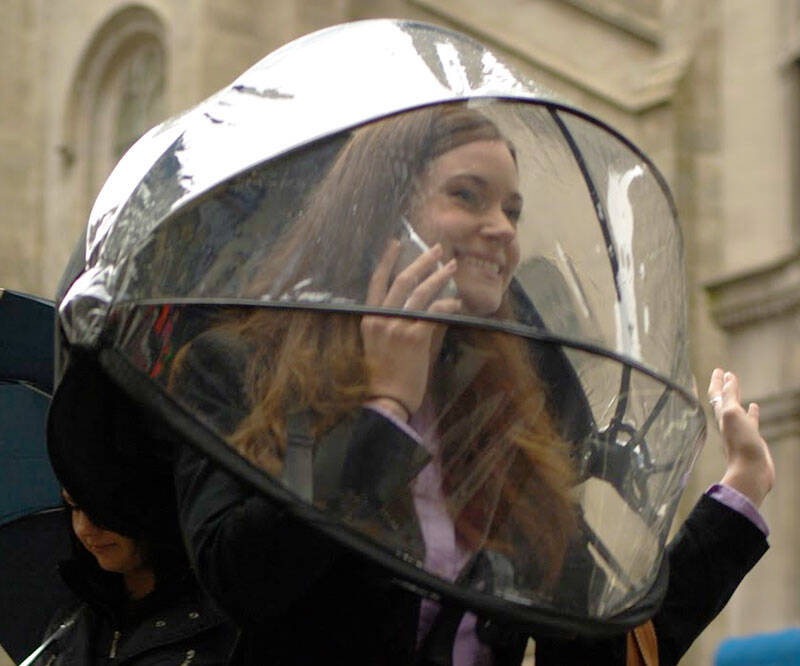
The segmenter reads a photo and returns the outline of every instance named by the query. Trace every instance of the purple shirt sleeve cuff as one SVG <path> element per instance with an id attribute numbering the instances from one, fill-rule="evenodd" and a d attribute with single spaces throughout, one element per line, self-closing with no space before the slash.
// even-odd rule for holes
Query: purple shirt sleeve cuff
<path id="1" fill-rule="evenodd" d="M 770 532 L 765 520 L 757 508 L 746 496 L 730 486 L 723 484 L 714 484 L 706 491 L 706 495 L 735 511 L 747 518 L 757 527 L 762 531 L 765 537 L 769 536 Z"/>
<path id="2" fill-rule="evenodd" d="M 368 402 L 363 404 L 363 406 L 376 412 L 389 420 L 408 435 L 410 437 L 418 444 L 422 444 L 421 436 L 407 423 L 397 418 L 387 410 L 374 403 Z"/>

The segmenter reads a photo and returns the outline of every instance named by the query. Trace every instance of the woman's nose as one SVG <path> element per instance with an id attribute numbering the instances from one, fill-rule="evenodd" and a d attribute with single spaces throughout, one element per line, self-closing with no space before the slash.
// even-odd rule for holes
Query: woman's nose
<path id="1" fill-rule="evenodd" d="M 486 216 L 482 228 L 482 233 L 486 236 L 504 242 L 510 242 L 516 238 L 516 228 L 506 213 L 502 208 L 498 207 L 490 210 Z"/>

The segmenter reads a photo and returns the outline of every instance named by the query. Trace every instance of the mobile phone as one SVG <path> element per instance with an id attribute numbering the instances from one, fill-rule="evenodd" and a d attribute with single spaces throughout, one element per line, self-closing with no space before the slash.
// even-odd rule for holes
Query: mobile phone
<path id="1" fill-rule="evenodd" d="M 423 239 L 419 236 L 405 217 L 401 217 L 401 229 L 399 237 L 400 245 L 400 250 L 394 268 L 392 275 L 392 281 L 396 275 L 414 262 L 417 258 L 430 249 Z M 456 298 L 458 295 L 458 290 L 454 281 L 451 277 L 445 284 L 434 300 L 444 298 Z M 437 269 L 442 268 L 442 263 L 437 261 Z"/>

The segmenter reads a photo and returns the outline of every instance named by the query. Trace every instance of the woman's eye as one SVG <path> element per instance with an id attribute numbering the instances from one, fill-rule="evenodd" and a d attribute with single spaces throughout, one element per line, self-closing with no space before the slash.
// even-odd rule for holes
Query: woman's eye
<path id="1" fill-rule="evenodd" d="M 504 209 L 504 213 L 511 222 L 515 225 L 517 224 L 521 216 L 521 209 L 516 207 Z"/>
<path id="2" fill-rule="evenodd" d="M 451 191 L 451 195 L 461 201 L 470 205 L 475 205 L 479 203 L 479 195 L 475 192 L 471 190 L 462 188 Z"/>

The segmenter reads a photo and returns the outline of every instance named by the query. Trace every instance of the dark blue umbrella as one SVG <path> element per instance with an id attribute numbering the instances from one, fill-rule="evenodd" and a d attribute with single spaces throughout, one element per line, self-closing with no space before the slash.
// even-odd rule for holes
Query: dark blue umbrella
<path id="1" fill-rule="evenodd" d="M 52 302 L 7 290 L 0 290 L 0 577 L 0 643 L 13 659 L 19 661 L 39 643 L 50 617 L 66 596 L 55 566 L 68 552 L 69 536 L 60 496 L 60 487 L 50 466 L 46 448 L 45 427 L 53 379 L 53 345 L 54 315 Z"/>

